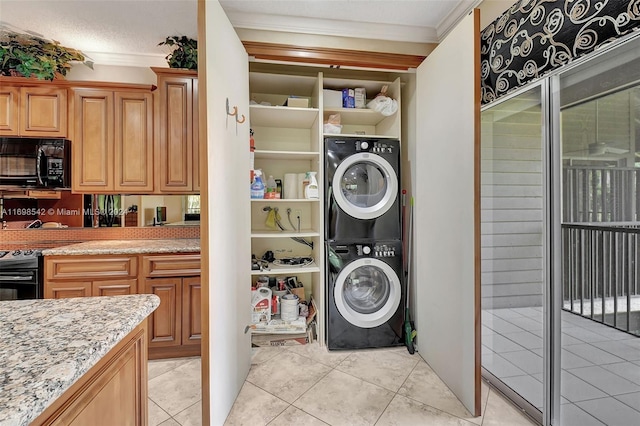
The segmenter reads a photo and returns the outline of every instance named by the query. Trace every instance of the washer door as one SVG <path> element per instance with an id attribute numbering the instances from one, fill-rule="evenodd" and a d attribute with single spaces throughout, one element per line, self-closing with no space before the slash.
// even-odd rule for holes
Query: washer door
<path id="1" fill-rule="evenodd" d="M 357 260 L 347 265 L 341 270 L 336 279 L 334 289 L 334 299 L 338 310 L 345 320 L 354 325 L 363 328 L 372 328 L 384 324 L 394 315 L 398 308 L 401 300 L 401 284 L 396 272 L 387 264 L 377 259 L 366 258 Z"/>
<path id="2" fill-rule="evenodd" d="M 358 153 L 348 157 L 339 164 L 334 175 L 332 183 L 334 197 L 338 206 L 350 216 L 360 219 L 371 219 L 381 216 L 389 210 L 397 198 L 398 192 L 398 183 L 395 171 L 389 162 L 377 155 L 366 153 Z"/>

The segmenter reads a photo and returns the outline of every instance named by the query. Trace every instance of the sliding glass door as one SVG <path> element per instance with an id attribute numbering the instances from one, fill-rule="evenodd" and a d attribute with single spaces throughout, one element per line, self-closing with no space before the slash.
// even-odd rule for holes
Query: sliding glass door
<path id="1" fill-rule="evenodd" d="M 640 425 L 640 56 L 640 35 L 571 66 L 485 108 L 482 113 L 482 374 L 542 424 L 580 425 Z"/>
<path id="2" fill-rule="evenodd" d="M 564 425 L 640 425 L 640 57 L 640 39 L 636 39 L 560 75 L 560 140 L 562 157 L 562 284 L 561 345 L 561 418 Z"/>
<path id="3" fill-rule="evenodd" d="M 481 179 L 482 261 L 482 363 L 484 374 L 512 398 L 527 406 L 530 414 L 540 421 L 544 398 L 543 385 L 543 299 L 544 183 L 544 143 L 541 89 L 540 85 L 498 104 L 482 112 Z"/>

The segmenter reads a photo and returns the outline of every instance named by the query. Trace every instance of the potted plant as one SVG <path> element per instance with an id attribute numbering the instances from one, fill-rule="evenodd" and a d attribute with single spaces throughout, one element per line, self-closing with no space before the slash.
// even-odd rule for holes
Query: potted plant
<path id="1" fill-rule="evenodd" d="M 92 68 L 93 63 L 86 60 L 85 55 L 78 50 L 62 46 L 59 42 L 48 40 L 30 34 L 14 32 L 1 27 L 0 32 L 0 75 L 13 76 L 35 77 L 41 79 L 52 80 L 58 76 L 65 76 L 71 68 L 71 62 L 80 62 Z"/>
<path id="2" fill-rule="evenodd" d="M 157 45 L 160 46 L 164 45 L 171 46 L 175 46 L 174 50 L 166 56 L 166 58 L 170 68 L 180 68 L 192 70 L 197 70 L 198 62 L 197 41 L 186 36 L 169 36 L 162 42 Z"/>

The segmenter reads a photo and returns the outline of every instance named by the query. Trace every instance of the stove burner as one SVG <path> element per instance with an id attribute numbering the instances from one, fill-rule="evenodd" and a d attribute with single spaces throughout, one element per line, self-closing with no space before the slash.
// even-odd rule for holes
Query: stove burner
<path id="1" fill-rule="evenodd" d="M 0 263 L 2 266 L 3 270 L 12 266 L 28 267 L 31 265 L 37 265 L 39 260 L 38 260 L 41 255 L 41 251 L 36 249 L 27 249 L 21 250 L 20 249 L 8 251 L 0 250 Z"/>

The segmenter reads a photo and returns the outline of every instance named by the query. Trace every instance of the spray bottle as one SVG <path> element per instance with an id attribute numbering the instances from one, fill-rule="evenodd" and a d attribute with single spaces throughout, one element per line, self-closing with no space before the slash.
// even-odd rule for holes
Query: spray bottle
<path id="1" fill-rule="evenodd" d="M 260 169 L 254 170 L 254 180 L 251 186 L 251 199 L 263 199 L 265 192 L 265 186 L 263 182 L 261 177 L 262 173 Z"/>
<path id="2" fill-rule="evenodd" d="M 306 172 L 306 176 L 305 180 L 309 183 L 305 186 L 304 197 L 307 199 L 315 199 L 319 198 L 318 184 L 315 176 L 317 172 L 313 171 Z"/>

